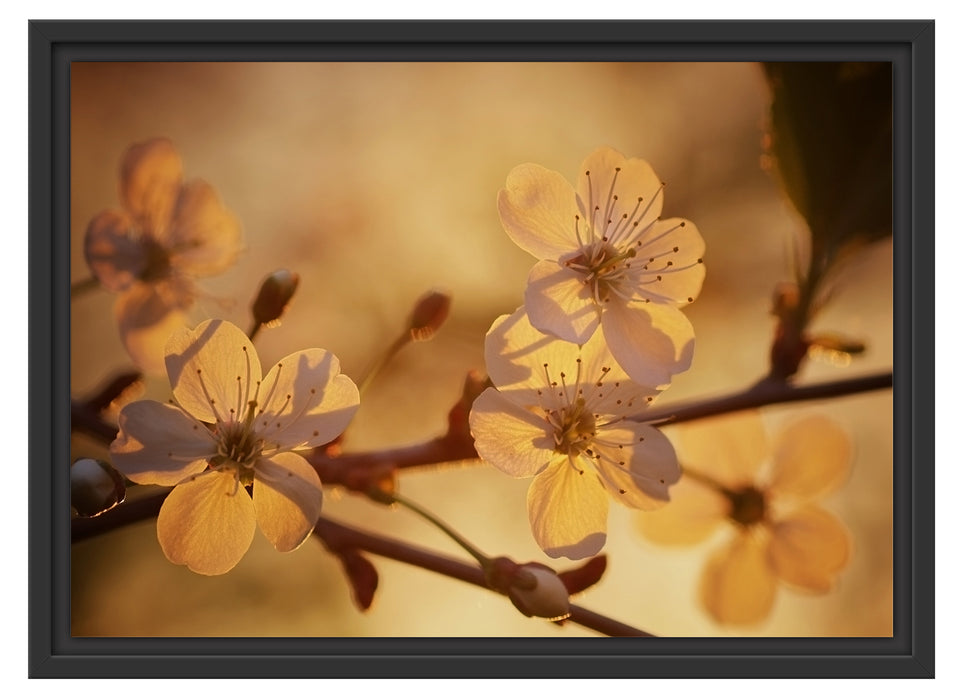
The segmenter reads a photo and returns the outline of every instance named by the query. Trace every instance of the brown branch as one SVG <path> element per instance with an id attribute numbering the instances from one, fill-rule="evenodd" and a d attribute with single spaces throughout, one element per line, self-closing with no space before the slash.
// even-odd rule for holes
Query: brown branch
<path id="1" fill-rule="evenodd" d="M 422 568 L 490 590 L 482 569 L 478 566 L 405 543 L 401 541 L 351 527 L 321 516 L 314 527 L 314 534 L 323 540 L 331 550 L 357 549 Z M 164 489 L 151 495 L 125 503 L 95 518 L 77 518 L 72 521 L 72 542 L 76 543 L 122 526 L 131 524 L 155 517 L 170 489 Z M 652 637 L 648 633 L 576 605 L 572 605 L 570 621 L 610 636 Z"/>
<path id="2" fill-rule="evenodd" d="M 629 419 L 663 425 L 685 422 L 762 406 L 836 397 L 889 388 L 893 387 L 893 373 L 889 372 L 849 379 L 795 387 L 782 380 L 766 378 L 746 390 L 707 400 L 697 400 L 673 406 L 666 406 L 630 416 Z"/>
<path id="3" fill-rule="evenodd" d="M 321 538 L 333 549 L 358 549 L 422 568 L 490 590 L 482 568 L 473 564 L 454 559 L 389 538 L 367 532 L 321 517 L 313 533 Z M 570 605 L 571 615 L 569 620 L 608 636 L 650 637 L 655 636 L 576 605 Z"/>
<path id="4" fill-rule="evenodd" d="M 780 380 L 766 379 L 746 390 L 707 401 L 699 401 L 647 411 L 632 418 L 662 425 L 692 420 L 765 405 L 832 397 L 892 387 L 892 372 L 796 388 Z M 358 481 L 365 489 L 368 485 L 364 482 L 384 468 L 403 468 L 477 458 L 469 434 L 461 430 L 420 444 L 387 450 L 335 455 L 316 449 L 309 457 L 326 484 L 340 483 L 349 487 Z M 489 589 L 482 569 L 402 542 L 352 528 L 321 517 L 314 532 L 332 547 L 352 547 L 407 563 Z M 121 505 L 95 518 L 75 519 L 72 524 L 72 541 L 78 542 L 116 528 L 156 516 L 169 488 Z M 86 402 L 72 402 L 72 428 L 109 443 L 116 437 L 116 427 L 103 420 Z M 577 606 L 572 606 L 572 621 L 610 636 L 652 636 L 645 632 Z"/>

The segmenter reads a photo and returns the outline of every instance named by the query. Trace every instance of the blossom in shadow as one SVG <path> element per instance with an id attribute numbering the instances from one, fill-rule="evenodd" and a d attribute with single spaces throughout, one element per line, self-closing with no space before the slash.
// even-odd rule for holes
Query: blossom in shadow
<path id="1" fill-rule="evenodd" d="M 700 581 L 701 602 L 712 617 L 723 624 L 751 624 L 760 622 L 770 614 L 780 582 L 806 593 L 827 593 L 848 561 L 851 549 L 850 537 L 840 520 L 815 503 L 840 485 L 846 477 L 851 456 L 851 444 L 845 432 L 826 417 L 809 416 L 787 426 L 770 446 L 760 417 L 752 412 L 703 421 L 687 431 L 680 444 L 684 476 L 672 491 L 672 503 L 660 511 L 640 516 L 639 530 L 651 541 L 669 545 L 690 545 L 702 542 L 725 527 L 731 538 L 709 558 Z"/>
<path id="2" fill-rule="evenodd" d="M 532 163 L 514 167 L 498 197 L 499 218 L 514 243 L 539 259 L 529 275 L 524 304 L 533 327 L 579 345 L 588 341 L 600 327 L 614 358 L 638 384 L 662 387 L 691 364 L 694 339 L 693 328 L 680 308 L 693 301 L 699 292 L 706 272 L 703 263 L 704 242 L 695 225 L 685 219 L 659 219 L 663 204 L 663 185 L 647 162 L 625 156 L 606 146 L 591 153 L 582 164 L 575 189 L 562 175 Z"/>
<path id="3" fill-rule="evenodd" d="M 609 496 L 631 508 L 656 509 L 669 499 L 668 487 L 679 479 L 679 469 L 672 445 L 658 429 L 626 417 L 642 410 L 656 396 L 656 390 L 636 384 L 613 359 L 599 334 L 580 345 L 545 335 L 533 327 L 521 306 L 514 314 L 496 319 L 487 334 L 485 348 L 487 370 L 495 388 L 488 388 L 475 400 L 469 417 L 478 455 L 497 468 L 513 477 L 534 477 L 526 497 L 532 534 L 543 551 L 551 557 L 584 558 L 596 554 L 605 544 Z"/>
<path id="4" fill-rule="evenodd" d="M 341 434 L 358 408 L 358 390 L 352 381 L 340 372 L 337 357 L 322 349 L 309 349 L 286 356 L 263 377 L 258 356 L 251 342 L 239 328 L 225 321 L 208 320 L 191 330 L 184 328 L 173 335 L 166 345 L 166 364 L 173 392 L 171 405 L 147 400 L 127 404 L 119 414 L 119 434 L 109 449 L 115 467 L 135 483 L 174 486 L 161 507 L 157 523 L 159 544 L 169 560 L 203 574 L 223 574 L 235 566 L 250 546 L 257 525 L 277 550 L 285 552 L 295 549 L 310 535 L 321 510 L 322 484 L 310 463 L 296 451 L 322 446 Z"/>
<path id="5" fill-rule="evenodd" d="M 102 211 L 92 219 L 85 234 L 84 251 L 88 265 L 103 287 L 118 294 L 114 309 L 122 341 L 131 358 L 147 372 L 163 373 L 163 346 L 171 333 L 185 325 L 185 313 L 193 304 L 198 292 L 193 279 L 220 274 L 233 264 L 242 247 L 241 227 L 237 218 L 224 207 L 214 189 L 204 181 L 183 182 L 181 159 L 168 139 L 158 138 L 131 146 L 123 157 L 120 169 L 119 195 L 122 209 Z"/>

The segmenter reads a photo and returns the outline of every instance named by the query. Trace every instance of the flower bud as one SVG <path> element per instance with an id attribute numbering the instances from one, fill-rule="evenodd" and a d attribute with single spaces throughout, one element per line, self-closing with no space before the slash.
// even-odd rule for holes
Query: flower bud
<path id="1" fill-rule="evenodd" d="M 448 435 L 468 440 L 472 444 L 469 422 L 469 415 L 474 401 L 484 390 L 492 385 L 488 378 L 474 370 L 470 370 L 466 377 L 460 398 L 448 413 Z"/>
<path id="2" fill-rule="evenodd" d="M 429 340 L 442 325 L 448 316 L 452 299 L 448 294 L 434 290 L 424 295 L 418 300 L 410 318 L 408 326 L 412 339 L 416 341 Z"/>
<path id="3" fill-rule="evenodd" d="M 514 583 L 509 589 L 509 598 L 521 613 L 529 617 L 540 617 L 555 621 L 566 619 L 570 614 L 569 594 L 563 582 L 557 574 L 544 567 L 528 564 L 520 567 L 515 576 Z"/>
<path id="4" fill-rule="evenodd" d="M 809 343 L 805 335 L 805 318 L 801 312 L 802 304 L 801 289 L 793 282 L 782 282 L 775 288 L 773 296 L 772 313 L 779 319 L 770 351 L 770 375 L 782 380 L 786 380 L 797 372 L 808 351 Z"/>
<path id="5" fill-rule="evenodd" d="M 122 476 L 109 465 L 99 460 L 86 458 L 75 461 L 71 467 L 71 505 L 79 517 L 94 517 L 111 509 L 123 501 L 125 497 L 125 484 Z"/>
<path id="6" fill-rule="evenodd" d="M 255 322 L 264 325 L 276 323 L 284 313 L 299 283 L 299 275 L 284 269 L 280 269 L 274 272 L 263 281 L 258 294 L 252 305 L 252 313 Z"/>
<path id="7" fill-rule="evenodd" d="M 605 553 L 590 559 L 580 566 L 576 568 L 557 573 L 570 594 L 576 594 L 590 587 L 598 582 L 606 570 L 607 558 Z"/>
<path id="8" fill-rule="evenodd" d="M 794 315 L 798 310 L 800 302 L 800 287 L 794 282 L 781 282 L 776 285 L 773 293 L 772 308 L 772 314 L 781 319 Z"/>

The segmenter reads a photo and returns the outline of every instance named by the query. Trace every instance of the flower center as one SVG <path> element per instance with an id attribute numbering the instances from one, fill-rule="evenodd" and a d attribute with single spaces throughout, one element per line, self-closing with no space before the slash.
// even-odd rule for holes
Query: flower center
<path id="1" fill-rule="evenodd" d="M 145 282 L 153 282 L 170 276 L 170 260 L 167 250 L 157 242 L 150 235 L 143 235 L 140 240 L 140 244 L 143 250 L 143 265 L 138 275 L 139 279 Z"/>
<path id="2" fill-rule="evenodd" d="M 585 400 L 578 397 L 572 404 L 562 407 L 558 410 L 551 410 L 547 412 L 547 419 L 554 430 L 555 451 L 573 457 L 587 450 L 596 433 L 596 424 L 594 415 L 587 410 Z"/>
<path id="3" fill-rule="evenodd" d="M 631 266 L 630 260 L 636 256 L 636 250 L 631 247 L 621 251 L 607 242 L 599 241 L 587 245 L 579 255 L 566 261 L 564 265 L 581 273 L 583 285 L 590 285 L 593 298 L 598 303 L 608 302 L 612 293 L 626 299 L 630 298 L 630 294 L 620 288 L 620 282 L 628 272 Z"/>
<path id="4" fill-rule="evenodd" d="M 745 526 L 749 526 L 760 522 L 764 519 L 766 511 L 765 495 L 762 491 L 752 486 L 747 486 L 735 491 L 726 491 L 725 494 L 730 502 L 730 508 L 729 517 L 739 524 Z"/>
<path id="5" fill-rule="evenodd" d="M 239 481 L 245 485 L 252 483 L 253 475 L 253 465 L 262 453 L 265 441 L 257 436 L 252 427 L 255 410 L 256 402 L 251 400 L 246 418 L 243 422 L 219 423 L 218 428 L 218 456 L 212 461 L 214 467 L 227 462 L 237 465 Z"/>

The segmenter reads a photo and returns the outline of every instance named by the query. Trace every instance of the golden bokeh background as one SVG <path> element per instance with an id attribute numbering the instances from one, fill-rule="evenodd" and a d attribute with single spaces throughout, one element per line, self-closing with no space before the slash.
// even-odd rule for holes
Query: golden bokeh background
<path id="1" fill-rule="evenodd" d="M 74 281 L 89 277 L 81 248 L 87 222 L 101 210 L 117 207 L 118 162 L 128 145 L 161 135 L 172 139 L 183 159 L 186 177 L 208 180 L 243 223 L 247 250 L 230 272 L 201 282 L 206 294 L 192 318 L 222 317 L 249 328 L 249 305 L 262 278 L 279 267 L 300 273 L 300 289 L 280 328 L 265 330 L 256 342 L 265 367 L 291 351 L 319 346 L 337 353 L 347 374 L 356 379 L 401 329 L 415 299 L 432 287 L 452 294 L 452 315 L 433 341 L 404 348 L 368 392 L 343 445 L 349 451 L 413 444 L 440 434 L 468 369 L 483 369 L 483 336 L 492 320 L 518 307 L 533 259 L 510 241 L 497 220 L 496 194 L 512 167 L 536 162 L 572 178 L 584 156 L 602 144 L 649 161 L 667 186 L 664 213 L 695 221 L 706 241 L 707 276 L 700 298 L 686 310 L 698 334 L 693 366 L 659 399 L 659 404 L 739 390 L 764 374 L 775 319 L 769 314 L 773 286 L 787 278 L 787 252 L 804 227 L 760 163 L 762 128 L 768 97 L 759 65 L 742 63 L 73 63 L 71 71 L 71 274 Z M 313 538 L 293 554 L 277 554 L 259 532 L 245 559 L 227 576 L 205 578 L 165 561 L 150 521 L 78 544 L 72 548 L 72 634 L 79 636 L 587 636 L 591 631 L 522 617 L 504 597 L 372 555 L 381 581 L 372 609 L 356 611 L 338 562 Z M 857 450 L 850 480 L 824 504 L 843 519 L 854 537 L 854 556 L 831 596 L 812 597 L 781 589 L 772 615 L 761 625 L 745 628 L 718 627 L 699 607 L 696 594 L 699 571 L 716 541 L 688 549 L 662 549 L 639 538 L 634 512 L 612 505 L 607 548 L 609 567 L 602 581 L 574 601 L 661 636 L 887 636 L 892 634 L 892 391 L 882 391 L 829 401 L 771 407 L 763 411 L 770 430 L 808 411 L 829 414 L 853 436 Z M 524 502 L 528 481 L 514 480 L 479 462 L 403 472 L 400 490 L 451 523 L 482 550 L 524 561 L 546 561 L 530 535 Z M 812 328 L 839 331 L 866 341 L 869 350 L 847 367 L 811 360 L 798 379 L 813 382 L 887 370 L 892 366 L 892 244 L 888 239 L 867 249 L 845 267 L 830 302 Z M 117 335 L 110 293 L 98 290 L 72 302 L 71 390 L 81 396 L 130 364 Z M 323 510 L 332 517 L 460 557 L 456 545 L 406 511 L 384 508 L 332 489 Z M 105 457 L 106 448 L 75 434 L 73 456 Z M 164 401 L 170 394 L 165 377 L 148 379 L 144 395 Z"/>

